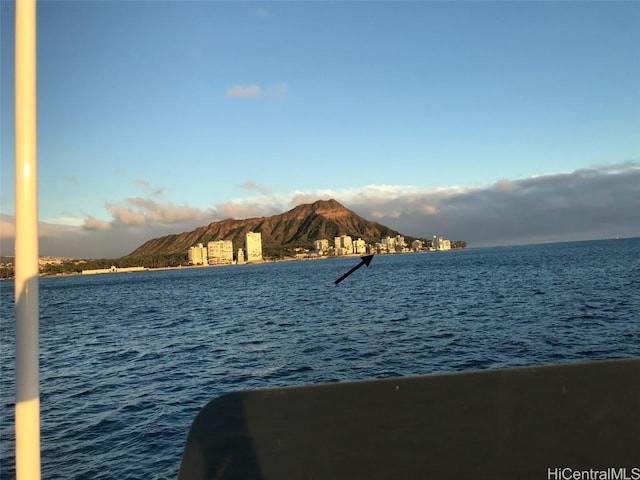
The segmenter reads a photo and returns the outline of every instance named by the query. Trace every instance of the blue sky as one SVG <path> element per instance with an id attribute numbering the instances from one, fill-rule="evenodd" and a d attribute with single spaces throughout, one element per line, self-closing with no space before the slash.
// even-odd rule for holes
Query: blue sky
<path id="1" fill-rule="evenodd" d="M 640 167 L 640 2 L 114 2 L 46 1 L 38 5 L 39 210 L 43 236 L 77 239 L 76 256 L 123 256 L 148 238 L 167 233 L 178 233 L 215 220 L 280 213 L 303 201 L 332 197 L 362 215 L 413 235 L 465 235 L 470 243 L 489 244 L 640 234 L 640 200 L 634 187 Z M 13 2 L 1 2 L 1 207 L 4 239 L 12 236 L 13 194 Z M 474 231 L 464 229 L 462 205 L 477 205 L 493 191 L 508 191 L 527 204 L 510 197 L 472 213 L 480 224 Z M 534 228 L 513 229 L 515 219 L 524 217 L 537 199 L 561 198 L 539 215 L 550 220 Z M 581 216 L 576 188 L 589 189 L 589 217 L 570 231 L 560 227 Z M 520 204 L 487 232 L 479 232 L 498 211 Z M 608 207 L 629 213 L 612 226 Z M 620 182 L 619 188 L 606 187 L 598 198 L 596 185 Z M 534 184 L 537 197 L 523 187 Z"/>

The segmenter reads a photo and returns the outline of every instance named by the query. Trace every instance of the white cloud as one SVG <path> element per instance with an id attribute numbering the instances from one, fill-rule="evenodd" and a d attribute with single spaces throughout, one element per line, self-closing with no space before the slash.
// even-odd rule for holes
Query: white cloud
<path id="1" fill-rule="evenodd" d="M 167 224 L 178 224 L 186 222 L 197 221 L 202 220 L 206 213 L 197 208 L 185 206 L 178 206 L 167 203 L 162 204 L 150 199 L 138 197 L 126 199 L 130 212 L 137 208 L 137 212 L 144 217 L 144 224 L 149 222 Z"/>
<path id="2" fill-rule="evenodd" d="M 432 190 L 418 189 L 392 198 L 387 195 L 382 203 L 369 193 L 361 197 L 342 198 L 345 204 L 364 217 L 376 215 L 381 223 L 411 236 L 426 236 L 437 233 L 456 239 L 466 240 L 472 245 L 488 245 L 612 237 L 640 235 L 640 190 L 640 163 L 634 162 L 610 167 L 584 169 L 569 173 L 544 175 L 517 180 L 502 180 L 488 187 L 456 187 Z"/>
<path id="3" fill-rule="evenodd" d="M 71 216 L 63 216 L 47 219 L 48 224 L 49 223 L 62 225 L 75 226 L 82 226 L 84 223 L 84 219 L 79 217 Z"/>
<path id="4" fill-rule="evenodd" d="M 509 180 L 503 179 L 494 183 L 493 188 L 497 190 L 513 190 L 517 188 L 517 184 L 514 182 Z"/>
<path id="5" fill-rule="evenodd" d="M 95 217 L 88 215 L 84 220 L 83 227 L 88 230 L 104 230 L 108 229 L 112 226 L 109 222 L 97 219 Z"/>
<path id="6" fill-rule="evenodd" d="M 272 215 L 283 212 L 276 205 L 257 200 L 255 202 L 249 201 L 238 201 L 219 204 L 213 209 L 214 217 L 219 220 L 229 218 L 239 219 L 260 217 Z"/>
<path id="7" fill-rule="evenodd" d="M 0 214 L 0 238 L 13 240 L 15 233 L 15 221 L 14 216 L 10 215 Z"/>
<path id="8" fill-rule="evenodd" d="M 431 204 L 426 204 L 424 205 L 423 205 L 421 210 L 423 214 L 429 215 L 433 215 L 439 212 L 436 206 Z"/>
<path id="9" fill-rule="evenodd" d="M 286 83 L 281 83 L 269 87 L 263 88 L 255 84 L 247 85 L 235 85 L 227 89 L 226 96 L 230 98 L 253 98 L 272 99 L 279 100 L 285 97 L 288 91 L 288 87 Z"/>
<path id="10" fill-rule="evenodd" d="M 118 225 L 129 226 L 142 225 L 146 223 L 146 219 L 144 214 L 135 211 L 131 208 L 109 203 L 107 203 L 106 207 L 113 217 L 113 224 Z"/>
<path id="11" fill-rule="evenodd" d="M 237 98 L 254 98 L 260 96 L 262 91 L 260 87 L 254 84 L 249 86 L 235 85 L 226 90 L 226 97 Z"/>
<path id="12" fill-rule="evenodd" d="M 257 191 L 262 194 L 266 195 L 270 194 L 270 190 L 266 187 L 259 184 L 253 180 L 244 180 L 246 181 L 239 185 L 241 188 L 252 191 Z"/>
<path id="13" fill-rule="evenodd" d="M 112 217 L 110 222 L 101 221 L 89 216 L 85 217 L 84 226 L 88 229 L 123 228 L 157 224 L 164 225 L 191 225 L 210 221 L 211 211 L 169 203 L 161 203 L 148 198 L 138 197 L 125 198 L 122 204 L 110 202 L 105 203 L 105 207 Z"/>
<path id="14" fill-rule="evenodd" d="M 640 189 L 640 162 L 628 162 L 621 164 L 582 169 L 567 173 L 551 174 L 512 180 L 503 179 L 490 186 L 456 186 L 432 189 L 401 185 L 372 185 L 340 190 L 297 191 L 272 197 L 283 211 L 301 203 L 310 203 L 319 199 L 334 198 L 363 217 L 374 220 L 411 236 L 428 236 L 440 234 L 456 239 L 467 240 L 470 245 L 490 245 L 629 236 L 640 236 Z"/>
<path id="15" fill-rule="evenodd" d="M 401 185 L 374 185 L 338 190 L 295 191 L 235 199 L 205 209 L 136 197 L 108 203 L 105 207 L 112 217 L 108 221 L 85 215 L 83 227 L 40 223 L 41 254 L 82 257 L 117 257 L 131 252 L 147 240 L 170 234 L 182 233 L 221 219 L 262 217 L 284 212 L 302 203 L 310 203 L 319 199 L 334 198 L 364 218 L 377 221 L 408 236 L 425 237 L 440 234 L 455 240 L 465 240 L 472 246 L 616 237 L 640 236 L 640 161 L 623 164 L 513 180 L 501 180 L 492 185 L 481 187 L 458 186 L 432 189 Z M 12 255 L 15 230 L 13 216 L 1 215 L 0 220 L 0 247 L 4 255 Z M 261 186 L 251 179 L 242 184 L 246 189 L 260 192 Z"/>
<path id="16" fill-rule="evenodd" d="M 400 211 L 391 211 L 371 210 L 370 213 L 371 217 L 377 220 L 377 219 L 386 218 L 398 218 L 402 215 Z"/>

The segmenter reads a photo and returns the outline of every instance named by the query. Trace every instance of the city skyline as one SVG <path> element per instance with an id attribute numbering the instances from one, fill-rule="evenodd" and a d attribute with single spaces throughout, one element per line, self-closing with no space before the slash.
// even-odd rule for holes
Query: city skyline
<path id="1" fill-rule="evenodd" d="M 358 214 L 416 238 L 436 232 L 480 246 L 639 236 L 640 128 L 639 2 L 412 2 L 389 3 L 51 2 L 38 3 L 38 100 L 41 254 L 92 258 L 124 256 L 149 239 L 185 231 L 223 219 L 269 216 L 315 200 L 334 198 Z M 0 255 L 12 255 L 14 223 L 13 146 L 13 2 L 1 2 Z"/>
<path id="2" fill-rule="evenodd" d="M 313 241 L 313 248 L 294 247 L 295 254 L 288 258 L 317 258 L 331 256 L 352 256 L 405 253 L 423 251 L 445 251 L 458 248 L 465 248 L 464 242 L 458 242 L 452 247 L 451 240 L 435 235 L 431 239 L 425 240 L 415 239 L 409 244 L 402 235 L 381 237 L 378 242 L 368 243 L 359 237 L 355 238 L 349 235 L 341 235 L 333 238 L 333 247 L 328 238 L 320 238 Z M 233 240 L 210 240 L 206 242 L 202 241 L 188 248 L 186 259 L 189 265 L 214 266 L 240 264 L 265 261 L 262 253 L 261 234 L 257 232 L 247 232 L 244 241 L 244 249 L 240 247 L 234 252 Z M 98 273 L 116 272 L 112 266 L 112 270 L 104 269 L 94 270 Z M 245 261 L 244 250 L 248 252 L 256 251 L 248 255 L 249 260 Z M 54 263 L 60 263 L 59 259 L 52 259 Z"/>
<path id="3" fill-rule="evenodd" d="M 233 242 L 227 239 L 211 240 L 204 242 L 199 242 L 195 245 L 190 247 L 186 253 L 189 264 L 194 265 L 227 265 L 236 263 L 240 264 L 247 263 L 262 262 L 263 260 L 261 232 L 249 232 L 245 233 L 243 247 L 239 247 L 235 252 L 235 258 Z"/>

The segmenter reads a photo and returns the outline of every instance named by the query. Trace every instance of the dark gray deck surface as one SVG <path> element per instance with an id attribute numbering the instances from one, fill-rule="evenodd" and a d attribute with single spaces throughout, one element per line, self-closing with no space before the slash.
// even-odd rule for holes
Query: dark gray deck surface
<path id="1" fill-rule="evenodd" d="M 181 480 L 214 479 L 411 479 L 434 478 L 549 479 L 549 469 L 564 468 L 583 470 L 627 467 L 627 475 L 631 476 L 633 467 L 640 467 L 640 358 L 599 362 L 520 368 L 250 391 L 226 394 L 212 401 L 201 410 L 190 430 L 179 474 Z"/>

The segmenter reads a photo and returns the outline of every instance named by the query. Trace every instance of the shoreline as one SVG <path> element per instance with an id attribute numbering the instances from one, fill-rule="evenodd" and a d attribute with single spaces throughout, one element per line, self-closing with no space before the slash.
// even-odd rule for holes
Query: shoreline
<path id="1" fill-rule="evenodd" d="M 359 258 L 364 255 L 359 254 L 350 254 L 352 255 L 329 256 L 315 256 L 311 257 L 307 256 L 298 258 L 290 257 L 275 259 L 264 260 L 260 262 L 251 262 L 240 264 L 236 263 L 230 264 L 206 265 L 185 265 L 161 267 L 144 267 L 140 269 L 132 270 L 127 270 L 127 268 L 137 268 L 135 267 L 125 267 L 120 271 L 108 271 L 94 272 L 90 274 L 79 272 L 52 274 L 40 274 L 38 278 L 55 278 L 75 276 L 87 276 L 115 274 L 124 274 L 141 273 L 149 271 L 181 270 L 188 269 L 226 267 L 257 265 L 268 263 L 288 262 L 297 261 L 313 261 L 343 258 Z M 421 253 L 436 253 L 439 251 L 426 251 L 416 251 L 389 253 L 381 253 L 373 255 L 397 255 Z M 7 278 L 0 278 L 0 281 L 14 280 L 14 276 Z M 446 251 L 453 251 L 464 250 L 464 248 L 453 248 Z"/>

